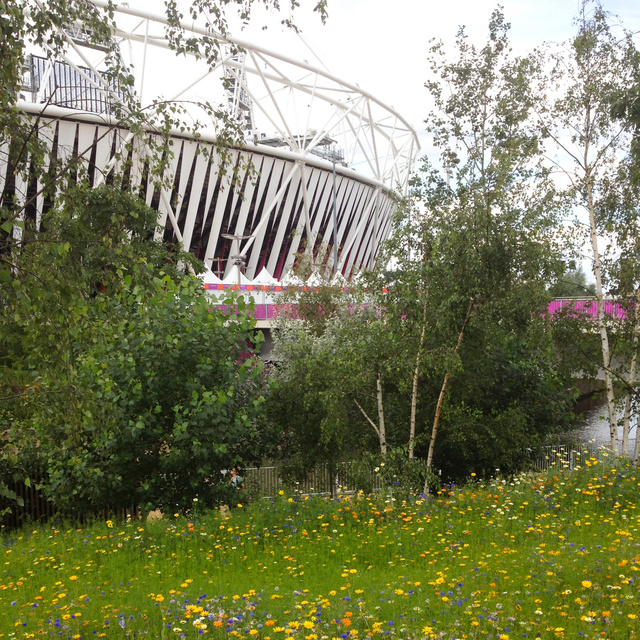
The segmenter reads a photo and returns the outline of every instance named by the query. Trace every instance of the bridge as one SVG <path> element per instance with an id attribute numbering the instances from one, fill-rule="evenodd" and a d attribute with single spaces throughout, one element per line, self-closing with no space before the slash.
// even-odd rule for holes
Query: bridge
<path id="1" fill-rule="evenodd" d="M 222 298 L 230 291 L 238 291 L 247 301 L 252 300 L 254 305 L 253 315 L 257 328 L 270 329 L 275 318 L 279 317 L 283 306 L 278 294 L 287 291 L 293 292 L 298 291 L 318 290 L 319 286 L 312 276 L 306 283 L 287 284 L 272 278 L 265 269 L 253 280 L 249 280 L 236 268 L 227 279 L 221 280 L 208 270 L 203 278 L 204 288 L 216 299 Z M 549 301 L 548 312 L 550 317 L 566 311 L 577 316 L 586 316 L 593 321 L 598 319 L 598 303 L 596 299 L 576 298 L 560 298 Z M 628 314 L 625 306 L 611 299 L 604 299 L 604 314 L 617 320 L 624 320 Z M 335 285 L 343 287 L 345 291 L 349 288 L 345 279 L 335 279 Z M 386 288 L 381 291 L 386 294 Z"/>

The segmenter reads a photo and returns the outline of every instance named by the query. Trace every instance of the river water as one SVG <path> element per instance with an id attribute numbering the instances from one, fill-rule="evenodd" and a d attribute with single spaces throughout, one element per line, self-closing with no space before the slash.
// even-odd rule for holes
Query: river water
<path id="1" fill-rule="evenodd" d="M 585 443 L 592 442 L 597 446 L 604 445 L 610 445 L 610 434 L 607 405 L 603 405 L 584 412 L 581 424 L 575 433 L 576 437 L 581 441 Z M 631 428 L 629 438 L 629 444 L 628 453 L 632 454 L 634 449 L 637 427 L 637 416 L 632 414 L 631 421 Z M 618 426 L 618 439 L 622 443 L 622 426 Z M 623 416 L 623 411 L 618 412 L 618 419 L 619 425 L 621 425 Z"/>

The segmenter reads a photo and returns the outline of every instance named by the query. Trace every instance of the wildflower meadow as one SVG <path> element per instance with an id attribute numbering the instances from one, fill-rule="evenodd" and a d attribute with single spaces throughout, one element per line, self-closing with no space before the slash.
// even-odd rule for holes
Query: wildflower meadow
<path id="1" fill-rule="evenodd" d="M 391 492 L 369 495 L 344 495 L 334 499 L 316 496 L 281 495 L 234 508 L 228 518 L 218 511 L 199 512 L 197 500 L 188 516 L 167 513 L 160 521 L 97 522 L 80 528 L 52 522 L 2 534 L 3 560 L 0 577 L 0 638 L 194 638 L 200 636 L 270 640 L 355 640 L 380 636 L 438 639 L 485 638 L 640 638 L 640 473 L 626 460 L 592 456 L 572 470 L 557 469 L 484 483 L 472 479 L 464 486 L 447 487 L 437 494 L 403 501 Z"/>

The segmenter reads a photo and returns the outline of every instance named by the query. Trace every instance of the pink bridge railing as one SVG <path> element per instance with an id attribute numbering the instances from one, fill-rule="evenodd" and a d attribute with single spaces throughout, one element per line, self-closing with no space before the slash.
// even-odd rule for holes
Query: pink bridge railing
<path id="1" fill-rule="evenodd" d="M 228 290 L 240 291 L 245 292 L 253 298 L 254 302 L 253 317 L 257 320 L 270 320 L 283 315 L 296 315 L 295 306 L 278 303 L 273 299 L 273 294 L 287 290 L 291 291 L 296 290 L 302 291 L 317 290 L 319 287 L 248 284 L 241 285 L 217 284 L 211 284 L 205 283 L 204 288 L 208 290 L 222 292 Z M 564 298 L 552 300 L 548 306 L 548 311 L 551 316 L 569 307 L 575 310 L 576 315 L 587 315 L 593 320 L 597 319 L 598 311 L 597 301 L 593 299 Z M 605 315 L 613 317 L 618 320 L 626 319 L 627 311 L 625 306 L 610 300 L 603 300 Z M 214 305 L 219 308 L 226 309 L 226 305 Z M 388 292 L 384 288 L 383 293 Z M 348 288 L 344 288 L 345 293 Z"/>
<path id="2" fill-rule="evenodd" d="M 556 299 L 551 301 L 548 308 L 551 315 L 553 315 L 568 307 L 574 309 L 577 315 L 587 315 L 592 319 L 597 319 L 598 313 L 598 305 L 597 301 L 592 299 L 588 300 L 568 298 L 566 299 Z M 626 318 L 627 314 L 627 309 L 622 305 L 611 300 L 604 300 L 603 302 L 605 315 L 613 317 L 618 320 L 622 320 Z"/>

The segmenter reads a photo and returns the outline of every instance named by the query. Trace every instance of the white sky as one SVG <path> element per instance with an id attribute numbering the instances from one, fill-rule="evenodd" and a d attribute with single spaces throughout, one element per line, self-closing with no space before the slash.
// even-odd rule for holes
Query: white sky
<path id="1" fill-rule="evenodd" d="M 301 26 L 304 38 L 314 49 L 331 72 L 345 80 L 353 82 L 395 108 L 416 128 L 424 146 L 426 142 L 423 123 L 429 112 L 429 99 L 424 84 L 429 74 L 427 62 L 430 39 L 436 38 L 452 44 L 459 26 L 464 25 L 471 41 L 479 45 L 486 41 L 489 18 L 498 3 L 491 0 L 456 0 L 442 3 L 431 0 L 329 0 L 329 18 L 325 27 L 306 7 L 312 0 L 303 0 L 295 16 L 296 23 Z M 571 37 L 575 31 L 573 19 L 578 13 L 581 3 L 577 0 L 503 0 L 505 18 L 511 25 L 510 37 L 514 52 L 524 54 L 545 42 L 561 42 Z M 262 31 L 262 16 L 257 14 L 253 25 L 240 37 L 247 37 L 275 50 L 293 55 L 301 45 L 292 34 L 286 34 L 279 24 Z M 627 30 L 640 32 L 640 2 L 636 0 L 603 0 L 603 8 L 619 18 L 610 23 L 621 22 Z M 310 53 L 300 55 L 313 63 Z"/>

